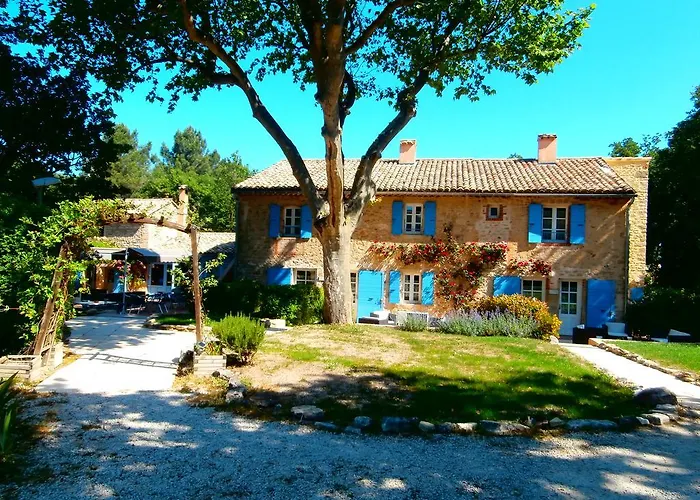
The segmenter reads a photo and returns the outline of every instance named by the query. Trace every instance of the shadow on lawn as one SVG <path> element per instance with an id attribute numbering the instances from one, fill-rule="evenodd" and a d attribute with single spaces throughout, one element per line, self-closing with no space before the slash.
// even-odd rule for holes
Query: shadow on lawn
<path id="1" fill-rule="evenodd" d="M 419 370 L 409 371 L 395 371 L 372 367 L 363 367 L 362 373 L 347 375 L 327 373 L 292 387 L 286 386 L 281 390 L 257 391 L 256 396 L 271 405 L 278 402 L 286 406 L 297 404 L 315 404 L 326 411 L 328 418 L 344 425 L 350 423 L 356 415 L 368 415 L 377 420 L 384 416 L 407 416 L 435 422 L 445 421 L 465 422 L 483 419 L 518 420 L 530 416 L 541 419 L 548 419 L 557 416 L 568 418 L 603 418 L 610 419 L 626 415 L 638 415 L 644 409 L 632 402 L 632 392 L 614 385 L 603 384 L 600 377 L 585 375 L 575 380 L 565 380 L 549 372 L 530 372 L 501 378 L 497 383 L 478 379 L 443 377 Z"/>
<path id="2" fill-rule="evenodd" d="M 697 478 L 700 470 L 695 424 L 629 434 L 579 434 L 559 439 L 452 437 L 425 439 L 341 435 L 314 431 L 295 425 L 254 421 L 222 412 L 190 407 L 181 395 L 170 393 L 141 393 L 115 396 L 69 394 L 26 410 L 37 418 L 49 409 L 55 413 L 57 422 L 49 438 L 42 441 L 27 462 L 49 470 L 42 480 L 16 487 L 0 485 L 0 496 L 27 498 L 84 498 L 113 496 L 151 498 L 218 498 L 223 497 L 278 498 L 446 498 L 469 496 L 508 498 L 513 496 L 599 498 L 614 495 L 626 496 L 691 497 L 700 494 Z"/>

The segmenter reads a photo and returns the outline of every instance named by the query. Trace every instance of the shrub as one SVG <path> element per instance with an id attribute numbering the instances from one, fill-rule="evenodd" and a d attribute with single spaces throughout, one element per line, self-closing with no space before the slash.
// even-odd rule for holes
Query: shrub
<path id="1" fill-rule="evenodd" d="M 480 313 L 475 311 L 469 312 L 457 312 L 447 316 L 439 324 L 439 330 L 444 333 L 472 336 L 501 336 L 531 338 L 539 338 L 537 321 L 530 317 L 517 317 L 511 313 L 491 312 Z"/>
<path id="2" fill-rule="evenodd" d="M 208 292 L 205 301 L 205 305 L 211 317 L 222 317 L 228 314 L 241 314 L 249 316 L 285 319 L 288 324 L 295 325 L 318 323 L 322 321 L 323 303 L 323 290 L 315 285 L 304 284 L 287 286 L 283 285 L 264 285 L 250 279 L 232 282 L 222 283 Z"/>
<path id="3" fill-rule="evenodd" d="M 531 318 L 537 323 L 537 329 L 532 338 L 547 339 L 551 336 L 558 337 L 561 322 L 555 314 L 550 313 L 547 304 L 537 299 L 520 295 L 500 295 L 502 296 L 486 297 L 479 300 L 473 308 L 475 311 L 483 313 L 494 312 L 511 313 L 515 318 Z"/>
<path id="4" fill-rule="evenodd" d="M 427 330 L 428 324 L 426 320 L 420 317 L 408 315 L 405 319 L 399 326 L 400 330 L 412 332 L 421 332 Z"/>
<path id="5" fill-rule="evenodd" d="M 695 340 L 700 340 L 700 329 L 697 325 L 697 313 L 700 309 L 700 293 L 682 289 L 649 286 L 644 289 L 644 295 L 642 299 L 628 304 L 625 319 L 633 333 L 654 336 L 666 336 L 671 328 L 692 334 Z"/>
<path id="6" fill-rule="evenodd" d="M 8 456 L 12 450 L 13 440 L 12 434 L 13 430 L 16 412 L 17 404 L 11 392 L 11 388 L 14 382 L 15 375 L 13 375 L 0 383 L 0 461 Z"/>
<path id="7" fill-rule="evenodd" d="M 245 364 L 250 362 L 264 339 L 265 333 L 265 327 L 261 322 L 243 315 L 238 315 L 234 316 L 228 315 L 221 320 L 212 325 L 212 332 L 219 340 L 224 350 L 229 350 L 236 357 L 238 362 Z"/>

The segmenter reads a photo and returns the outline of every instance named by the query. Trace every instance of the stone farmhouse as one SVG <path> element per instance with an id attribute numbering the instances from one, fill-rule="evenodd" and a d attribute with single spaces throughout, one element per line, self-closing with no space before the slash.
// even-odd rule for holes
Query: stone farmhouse
<path id="1" fill-rule="evenodd" d="M 563 322 L 562 333 L 569 333 L 578 323 L 596 327 L 622 317 L 629 298 L 640 294 L 645 270 L 648 168 L 649 158 L 557 158 L 557 136 L 539 135 L 536 159 L 424 159 L 416 156 L 417 141 L 401 141 L 399 159 L 380 159 L 372 175 L 377 187 L 376 200 L 368 206 L 353 235 L 351 279 L 357 318 L 364 317 L 379 309 L 393 313 L 422 312 L 438 317 L 450 311 L 453 305 L 436 291 L 436 267 L 424 262 L 413 264 L 378 259 L 371 251 L 376 242 L 388 244 L 428 243 L 447 238 L 446 229 L 458 242 L 497 243 L 507 244 L 507 263 L 497 264 L 479 284 L 477 294 L 523 294 L 544 300 Z M 282 160 L 234 187 L 239 203 L 237 222 L 237 267 L 240 275 L 274 284 L 319 283 L 323 282 L 322 245 L 313 237 L 311 215 L 288 163 Z M 319 190 L 325 187 L 325 160 L 307 160 L 307 165 Z M 346 159 L 346 185 L 351 185 L 359 160 Z M 517 262 L 546 262 L 546 274 L 529 272 L 532 266 L 518 267 Z"/>
<path id="2" fill-rule="evenodd" d="M 152 294 L 161 292 L 166 293 L 173 289 L 172 270 L 179 259 L 191 256 L 191 243 L 189 235 L 174 229 L 147 224 L 124 223 L 105 226 L 103 230 L 103 236 L 97 240 L 95 250 L 103 262 L 94 269 L 88 277 L 91 290 L 107 292 L 122 292 L 120 280 L 116 279 L 118 266 L 116 262 L 124 260 L 128 250 L 129 260 L 136 259 L 142 263 L 143 275 L 135 282 L 131 280 L 129 291 L 138 291 Z M 168 221 L 184 225 L 188 224 L 189 206 L 189 197 L 187 186 L 180 186 L 177 203 L 169 198 L 129 199 L 125 200 L 135 206 L 134 211 L 157 219 L 161 217 Z M 225 253 L 226 258 L 222 265 L 215 271 L 219 280 L 231 272 L 235 262 L 235 232 L 199 232 L 198 248 L 201 263 Z"/>

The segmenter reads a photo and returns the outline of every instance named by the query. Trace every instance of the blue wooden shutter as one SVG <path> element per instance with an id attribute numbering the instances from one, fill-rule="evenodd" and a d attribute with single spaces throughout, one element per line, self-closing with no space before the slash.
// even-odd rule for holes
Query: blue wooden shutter
<path id="1" fill-rule="evenodd" d="M 585 230 L 586 218 L 585 205 L 581 204 L 571 205 L 570 210 L 570 243 L 579 245 L 585 243 Z"/>
<path id="2" fill-rule="evenodd" d="M 392 235 L 399 235 L 403 233 L 403 214 L 404 210 L 402 201 L 394 201 L 392 205 Z"/>
<path id="3" fill-rule="evenodd" d="M 630 289 L 630 300 L 633 301 L 640 301 L 643 299 L 644 295 L 644 289 L 641 287 L 635 287 Z"/>
<path id="4" fill-rule="evenodd" d="M 591 279 L 587 281 L 587 297 L 586 320 L 586 326 L 600 328 L 607 322 L 613 321 L 616 311 L 615 298 L 616 300 L 616 285 L 614 280 L 603 280 Z"/>
<path id="5" fill-rule="evenodd" d="M 427 305 L 434 305 L 434 272 L 424 272 L 422 275 L 422 304 Z"/>
<path id="6" fill-rule="evenodd" d="M 280 205 L 274 204 L 270 204 L 269 209 L 269 237 L 274 238 L 279 237 L 280 231 L 280 227 L 281 209 Z"/>
<path id="7" fill-rule="evenodd" d="M 528 209 L 528 243 L 542 243 L 542 224 L 543 208 L 541 204 L 531 203 Z"/>
<path id="8" fill-rule="evenodd" d="M 272 267 L 267 269 L 267 285 L 291 285 L 292 281 L 292 268 Z"/>
<path id="9" fill-rule="evenodd" d="M 513 295 L 521 293 L 521 281 L 520 277 L 514 276 L 496 276 L 494 279 L 494 289 L 493 294 L 494 296 L 505 295 Z"/>
<path id="10" fill-rule="evenodd" d="M 309 205 L 303 205 L 301 208 L 301 227 L 300 238 L 305 239 L 310 239 L 312 236 L 312 219 L 311 210 Z"/>
<path id="11" fill-rule="evenodd" d="M 424 234 L 430 236 L 435 236 L 436 232 L 436 201 L 427 201 L 424 205 Z"/>
<path id="12" fill-rule="evenodd" d="M 389 275 L 389 303 L 394 304 L 398 304 L 400 301 L 401 277 L 401 273 L 398 271 L 391 271 Z"/>

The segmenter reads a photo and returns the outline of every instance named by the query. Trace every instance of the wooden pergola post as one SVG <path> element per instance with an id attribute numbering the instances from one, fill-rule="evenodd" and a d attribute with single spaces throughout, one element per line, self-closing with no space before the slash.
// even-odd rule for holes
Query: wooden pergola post
<path id="1" fill-rule="evenodd" d="M 68 243 L 64 241 L 60 249 L 57 263 L 57 267 L 53 275 L 51 296 L 47 299 L 39 325 L 38 333 L 35 339 L 33 353 L 35 355 L 41 355 L 44 345 L 49 334 L 55 335 L 55 331 L 49 332 L 52 318 L 55 311 L 56 300 L 61 290 L 63 284 L 64 272 L 63 266 L 68 254 Z M 51 343 L 52 345 L 54 340 L 52 337 Z"/>
<path id="2" fill-rule="evenodd" d="M 193 277 L 192 288 L 194 301 L 195 315 L 195 322 L 196 342 L 198 343 L 203 340 L 202 329 L 202 292 L 199 277 L 199 259 L 197 238 L 198 232 L 196 226 L 190 226 L 190 231 L 192 258 L 192 271 Z"/>

